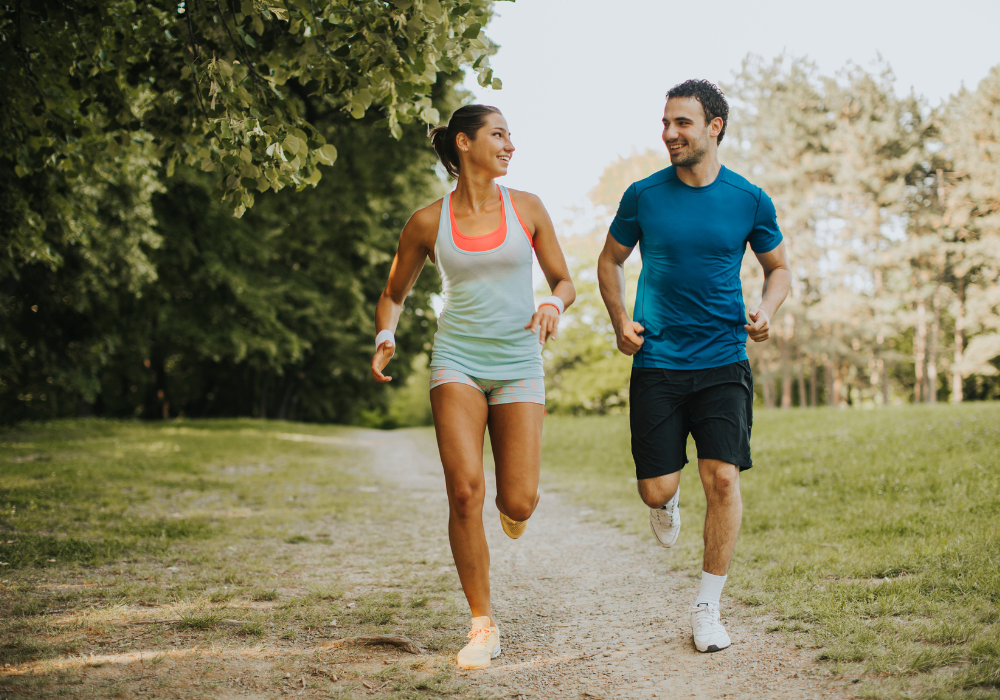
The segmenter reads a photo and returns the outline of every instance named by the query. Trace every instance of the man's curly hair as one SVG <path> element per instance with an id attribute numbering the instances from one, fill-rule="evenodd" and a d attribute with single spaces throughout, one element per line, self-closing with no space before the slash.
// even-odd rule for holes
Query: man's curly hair
<path id="1" fill-rule="evenodd" d="M 673 98 L 694 97 L 702 104 L 705 116 L 706 126 L 713 118 L 720 117 L 723 121 L 723 127 L 717 137 L 717 144 L 722 142 L 728 121 L 729 107 L 727 99 L 719 87 L 710 81 L 702 79 L 692 79 L 683 82 L 671 88 L 667 94 L 667 99 Z"/>

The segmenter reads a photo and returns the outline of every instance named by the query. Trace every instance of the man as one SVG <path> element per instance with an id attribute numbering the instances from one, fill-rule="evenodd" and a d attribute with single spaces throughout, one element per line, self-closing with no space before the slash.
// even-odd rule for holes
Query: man
<path id="1" fill-rule="evenodd" d="M 752 466 L 750 451 L 753 383 L 745 346 L 747 336 L 760 343 L 769 337 L 769 322 L 789 291 L 790 273 L 773 204 L 762 190 L 720 164 L 717 150 L 727 127 L 728 103 L 719 88 L 705 80 L 689 80 L 669 90 L 663 116 L 663 139 L 673 165 L 630 186 L 624 194 L 598 263 L 600 289 L 614 327 L 620 352 L 634 357 L 630 386 L 630 426 L 639 493 L 649 510 L 652 530 L 662 547 L 672 547 L 679 533 L 679 475 L 686 461 L 687 434 L 693 434 L 698 452 L 698 468 L 707 499 L 701 588 L 690 613 L 696 649 L 712 653 L 732 644 L 720 618 L 720 598 L 741 523 L 740 472 Z M 741 262 L 748 242 L 765 272 L 760 305 L 745 312 L 740 277 Z M 623 265 L 638 242 L 643 263 L 632 320 L 625 309 Z"/>

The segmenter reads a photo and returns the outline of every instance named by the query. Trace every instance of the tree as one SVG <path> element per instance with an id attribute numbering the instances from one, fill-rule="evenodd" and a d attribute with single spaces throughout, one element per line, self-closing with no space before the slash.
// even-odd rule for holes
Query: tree
<path id="1" fill-rule="evenodd" d="M 481 33 L 493 10 L 490 0 L 397 0 L 386 2 L 199 0 L 168 4 L 82 1 L 0 4 L 0 60 L 7 88 L 0 109 L 5 148 L 0 154 L 0 244 L 6 252 L 0 270 L 0 410 L 5 421 L 92 411 L 106 415 L 294 415 L 302 418 L 351 420 L 360 408 L 384 406 L 386 392 L 374 392 L 354 366 L 367 351 L 368 313 L 381 288 L 402 217 L 440 188 L 422 126 L 458 104 L 455 70 L 472 66 L 483 84 L 500 87 L 488 66 L 496 47 Z M 399 330 L 403 348 L 420 350 L 432 331 L 432 319 L 424 314 L 427 276 Z M 247 221 L 237 220 L 256 202 Z"/>
<path id="2" fill-rule="evenodd" d="M 724 163 L 762 187 L 775 203 L 793 271 L 792 293 L 772 323 L 772 342 L 748 347 L 762 401 L 767 407 L 801 405 L 885 405 L 910 395 L 914 401 L 934 401 L 941 390 L 937 369 L 951 366 L 953 399 L 1000 397 L 1000 178 L 1000 66 L 973 92 L 961 92 L 943 109 L 931 109 L 918 95 L 896 95 L 889 66 L 878 64 L 871 71 L 850 65 L 833 77 L 822 76 L 808 60 L 782 56 L 770 61 L 750 56 L 725 89 L 733 110 L 720 155 Z M 567 326 L 550 358 L 555 410 L 605 410 L 622 398 L 611 390 L 628 376 L 608 356 L 614 345 L 603 314 L 593 314 L 586 304 L 587 264 L 579 271 L 581 300 L 567 316 Z M 626 185 L 668 165 L 666 154 L 650 151 L 617 161 L 607 168 L 591 198 L 611 213 Z M 759 266 L 748 252 L 741 275 L 747 307 L 755 303 L 762 281 Z M 566 246 L 584 262 L 594 240 Z M 951 347 L 954 358 L 945 363 L 944 351 Z"/>
<path id="3" fill-rule="evenodd" d="M 453 73 L 470 64 L 478 73 L 480 84 L 500 88 L 488 64 L 495 47 L 482 31 L 492 12 L 491 0 L 400 0 L 369 2 L 337 2 L 330 0 L 187 0 L 165 3 L 137 3 L 133 0 L 4 2 L 0 16 L 0 63 L 5 75 L 5 98 L 0 109 L 0 127 L 13 150 L 4 153 L 20 177 L 54 167 L 74 174 L 88 171 L 83 145 L 101 139 L 113 158 L 134 139 L 142 140 L 170 174 L 179 162 L 217 173 L 219 191 L 238 216 L 254 203 L 254 192 L 317 184 L 322 174 L 319 166 L 333 164 L 338 151 L 315 126 L 315 104 L 320 102 L 360 119 L 372 105 L 383 114 L 385 127 L 399 139 L 402 125 L 416 120 L 433 124 L 441 119 L 430 98 L 439 72 Z"/>
<path id="4" fill-rule="evenodd" d="M 947 155 L 951 160 L 951 190 L 948 194 L 943 219 L 943 228 L 954 292 L 952 310 L 955 324 L 954 358 L 952 370 L 952 401 L 959 402 L 964 398 L 963 379 L 971 375 L 996 376 L 999 370 L 991 361 L 1000 356 L 1000 66 L 995 66 L 974 92 L 961 91 L 948 106 L 944 134 Z"/>

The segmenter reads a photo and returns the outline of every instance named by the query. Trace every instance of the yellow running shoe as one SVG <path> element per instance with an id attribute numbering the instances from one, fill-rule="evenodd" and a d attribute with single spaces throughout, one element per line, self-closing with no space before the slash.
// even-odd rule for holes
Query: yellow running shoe
<path id="1" fill-rule="evenodd" d="M 507 516 L 500 508 L 500 500 L 498 495 L 496 502 L 497 507 L 500 512 L 500 518 L 503 531 L 512 539 L 518 539 L 526 531 L 527 520 L 523 521 L 516 521 Z M 540 500 L 540 491 L 536 495 L 535 508 Z"/>
<path id="2" fill-rule="evenodd" d="M 527 520 L 523 521 L 514 521 L 502 512 L 500 512 L 500 519 L 503 530 L 510 538 L 517 539 L 526 531 Z"/>
<path id="3" fill-rule="evenodd" d="M 498 626 L 490 626 L 490 620 L 489 616 L 472 617 L 472 627 L 470 632 L 467 636 L 470 641 L 457 655 L 457 661 L 460 668 L 471 670 L 480 670 L 489 667 L 492 659 L 500 655 L 501 649 Z"/>

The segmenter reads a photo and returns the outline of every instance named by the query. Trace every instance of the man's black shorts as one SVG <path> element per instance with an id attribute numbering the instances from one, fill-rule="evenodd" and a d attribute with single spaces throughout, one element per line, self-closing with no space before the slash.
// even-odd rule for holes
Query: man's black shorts
<path id="1" fill-rule="evenodd" d="M 633 368 L 630 383 L 630 418 L 632 449 L 638 479 L 652 478 L 679 471 L 686 463 L 686 443 L 689 432 L 694 437 L 699 459 L 717 459 L 736 465 L 742 470 L 751 468 L 750 436 L 752 423 L 753 383 L 749 362 L 745 360 L 715 368 L 696 370 L 677 370 L 657 368 Z"/>

